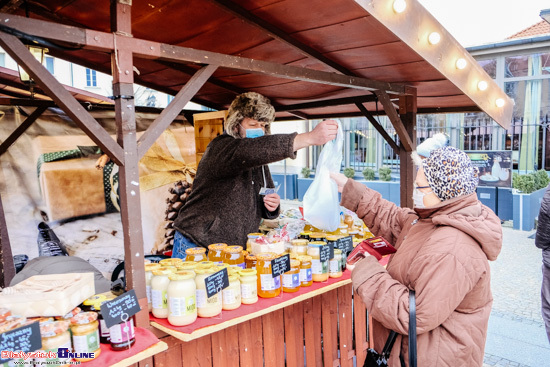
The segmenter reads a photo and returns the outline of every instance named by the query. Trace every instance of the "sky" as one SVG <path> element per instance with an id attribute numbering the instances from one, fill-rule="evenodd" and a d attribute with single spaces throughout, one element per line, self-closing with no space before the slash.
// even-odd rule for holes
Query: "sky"
<path id="1" fill-rule="evenodd" d="M 462 0 L 458 1 L 442 0 L 418 0 L 464 47 L 502 41 L 507 37 L 543 20 L 539 15 L 541 10 L 550 9 L 550 0 Z"/>

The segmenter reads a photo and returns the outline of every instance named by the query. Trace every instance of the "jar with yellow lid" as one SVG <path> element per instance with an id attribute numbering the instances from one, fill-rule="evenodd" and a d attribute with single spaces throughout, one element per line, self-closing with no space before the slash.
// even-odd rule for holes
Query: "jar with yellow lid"
<path id="1" fill-rule="evenodd" d="M 61 366 L 71 366 L 71 358 L 62 358 L 57 356 L 58 348 L 65 348 L 72 352 L 72 344 L 69 329 L 70 322 L 67 319 L 62 321 L 48 321 L 40 324 L 40 331 L 42 343 L 41 352 L 45 354 L 51 352 L 55 353 L 55 358 L 35 358 L 34 362 L 36 366 L 46 365 Z"/>
<path id="2" fill-rule="evenodd" d="M 190 248 L 186 250 L 185 249 L 186 257 L 185 261 L 193 261 L 197 262 L 206 261 L 207 259 L 206 252 L 206 248 L 200 247 L 193 247 L 195 248 Z"/>
<path id="3" fill-rule="evenodd" d="M 107 300 L 106 296 L 102 294 L 96 294 L 83 301 L 82 304 L 81 311 L 83 312 L 94 311 L 96 310 L 92 310 L 93 307 L 96 303 L 101 302 Z"/>
<path id="4" fill-rule="evenodd" d="M 227 266 L 228 276 L 234 275 L 239 276 L 240 276 L 239 271 L 240 273 L 241 268 L 237 266 Z"/>
<path id="5" fill-rule="evenodd" d="M 223 261 L 223 249 L 227 247 L 228 245 L 224 243 L 216 243 L 208 246 L 208 260 L 211 261 L 215 263 L 222 263 Z"/>
<path id="6" fill-rule="evenodd" d="M 295 239 L 291 241 L 292 247 L 290 254 L 295 253 L 297 256 L 306 255 L 307 253 L 308 240 L 304 239 Z"/>
<path id="7" fill-rule="evenodd" d="M 219 315 L 222 310 L 222 298 L 221 291 L 208 298 L 207 295 L 205 283 L 205 279 L 219 270 L 215 268 L 211 267 L 209 268 L 197 268 L 195 280 L 196 288 L 196 298 L 197 312 L 199 317 L 213 317 Z"/>
<path id="8" fill-rule="evenodd" d="M 210 261 L 202 261 L 198 263 L 195 269 L 195 273 L 197 269 L 201 269 L 210 268 L 216 266 L 216 265 L 214 262 Z"/>
<path id="9" fill-rule="evenodd" d="M 166 258 L 168 259 L 164 259 L 160 260 L 158 264 L 161 266 L 169 266 L 178 267 L 183 261 L 182 259 L 178 258 Z"/>
<path id="10" fill-rule="evenodd" d="M 196 262 L 190 261 L 184 261 L 179 265 L 177 267 L 177 272 L 184 271 L 188 271 L 193 272 L 194 275 L 195 273 L 195 268 L 201 264 Z"/>
<path id="11" fill-rule="evenodd" d="M 241 288 L 238 274 L 233 274 L 229 276 L 229 286 L 222 290 L 222 299 L 223 307 L 222 305 L 223 310 L 233 310 L 241 306 Z"/>
<path id="12" fill-rule="evenodd" d="M 290 260 L 291 270 L 287 272 L 282 275 L 283 279 L 283 292 L 290 293 L 297 292 L 300 288 L 300 260 Z"/>
<path id="13" fill-rule="evenodd" d="M 246 250 L 250 253 L 251 251 L 252 244 L 258 237 L 262 236 L 262 233 L 249 233 L 247 236 Z"/>
<path id="14" fill-rule="evenodd" d="M 310 232 L 309 239 L 310 243 L 313 242 L 323 241 L 326 242 L 326 240 L 327 234 L 322 232 L 312 232 L 311 234 Z"/>
<path id="15" fill-rule="evenodd" d="M 245 259 L 245 267 L 248 269 L 255 269 L 257 260 L 256 256 L 252 255 L 248 255 Z"/>
<path id="16" fill-rule="evenodd" d="M 271 298 L 275 297 L 279 295 L 281 291 L 281 276 L 273 277 L 272 274 L 272 270 L 271 261 L 277 257 L 277 254 L 269 252 L 266 253 L 261 253 L 256 256 L 257 260 L 256 268 L 258 276 L 257 284 L 258 292 L 258 296 L 264 298 Z"/>
<path id="17" fill-rule="evenodd" d="M 327 280 L 329 276 L 328 271 L 328 261 L 320 262 L 320 257 L 321 247 L 326 245 L 326 243 L 322 241 L 315 241 L 309 243 L 308 250 L 308 255 L 312 257 L 312 278 L 314 282 L 323 282 Z"/>
<path id="18" fill-rule="evenodd" d="M 240 277 L 241 296 L 241 300 L 242 304 L 252 304 L 258 302 L 258 291 L 257 272 L 255 268 L 251 269 L 243 269 L 239 271 Z"/>
<path id="19" fill-rule="evenodd" d="M 229 265 L 235 265 L 241 267 L 243 270 L 245 267 L 245 259 L 243 255 L 243 250 L 241 246 L 229 246 L 223 249 L 223 262 Z"/>
<path id="20" fill-rule="evenodd" d="M 340 249 L 334 249 L 334 258 L 330 260 L 329 261 L 329 277 L 334 278 L 338 278 L 342 276 L 342 250 Z"/>
<path id="21" fill-rule="evenodd" d="M 302 255 L 296 259 L 300 261 L 300 281 L 301 287 L 306 287 L 311 286 L 313 282 L 312 277 L 312 257 L 307 255 Z"/>
<path id="22" fill-rule="evenodd" d="M 101 352 L 98 328 L 97 313 L 95 312 L 82 312 L 70 318 L 70 326 L 72 338 L 73 349 L 75 353 L 94 353 L 94 358 L 75 358 L 75 360 L 83 362 L 97 358 Z"/>
<path id="23" fill-rule="evenodd" d="M 153 270 L 153 276 L 151 280 L 151 289 L 152 309 L 152 313 L 155 317 L 160 318 L 168 318 L 168 310 L 167 289 L 170 282 L 169 277 L 170 274 L 175 273 L 169 269 L 161 268 L 162 269 Z"/>
<path id="24" fill-rule="evenodd" d="M 146 292 L 148 303 L 148 309 L 150 313 L 152 309 L 151 288 L 151 280 L 153 276 L 152 271 L 157 269 L 161 267 L 162 266 L 158 263 L 151 263 L 149 264 L 145 264 L 145 272 L 146 288 Z"/>
<path id="25" fill-rule="evenodd" d="M 338 228 L 337 233 L 338 235 L 347 236 L 350 229 L 349 230 L 348 225 L 345 224 L 341 224 Z"/>
<path id="26" fill-rule="evenodd" d="M 311 233 L 310 231 L 301 231 L 299 235 L 299 239 L 304 239 L 308 241 L 309 241 L 309 237 Z"/>
<path id="27" fill-rule="evenodd" d="M 167 289 L 168 307 L 168 322 L 175 326 L 182 326 L 191 324 L 197 319 L 196 292 L 195 273 L 191 271 L 181 271 L 169 275 L 170 282 Z"/>

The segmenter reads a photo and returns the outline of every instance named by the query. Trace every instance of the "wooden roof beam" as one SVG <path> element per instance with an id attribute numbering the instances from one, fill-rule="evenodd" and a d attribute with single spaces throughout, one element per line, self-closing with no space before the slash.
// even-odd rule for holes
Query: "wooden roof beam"
<path id="1" fill-rule="evenodd" d="M 325 100 L 289 105 L 282 105 L 277 108 L 278 112 L 298 110 L 303 110 L 319 108 L 331 106 L 336 106 L 352 104 L 368 102 L 372 102 L 376 100 L 376 97 L 372 95 L 365 95 L 361 96 L 340 98 L 329 100 Z"/>

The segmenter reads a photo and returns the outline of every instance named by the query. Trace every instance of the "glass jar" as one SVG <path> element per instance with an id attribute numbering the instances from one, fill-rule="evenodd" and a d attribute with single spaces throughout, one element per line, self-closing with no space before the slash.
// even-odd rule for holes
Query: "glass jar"
<path id="1" fill-rule="evenodd" d="M 223 249 L 223 262 L 229 265 L 235 265 L 241 267 L 243 270 L 245 267 L 245 259 L 243 255 L 243 250 L 241 246 L 229 246 Z"/>
<path id="2" fill-rule="evenodd" d="M 152 263 L 148 264 L 145 264 L 145 272 L 146 288 L 146 292 L 148 303 L 148 310 L 150 313 L 152 309 L 151 292 L 151 280 L 153 276 L 152 271 L 157 269 L 161 267 L 162 266 L 158 263 Z"/>
<path id="3" fill-rule="evenodd" d="M 251 269 L 243 269 L 239 271 L 240 277 L 241 296 L 241 300 L 242 304 L 252 304 L 258 302 L 258 294 L 257 271 L 255 268 Z"/>
<path id="4" fill-rule="evenodd" d="M 336 249 L 338 244 L 338 240 L 343 236 L 337 235 L 329 235 L 326 237 L 326 241 L 328 245 L 332 244 L 334 249 Z"/>
<path id="5" fill-rule="evenodd" d="M 69 329 L 70 322 L 66 320 L 64 321 L 48 321 L 44 323 L 40 322 L 40 331 L 42 343 L 42 346 L 40 351 L 44 353 L 53 352 L 57 354 L 59 348 L 65 348 L 72 352 L 72 344 Z M 57 356 L 53 358 L 35 358 L 34 361 L 36 366 L 47 365 L 67 367 L 71 365 L 71 358 L 61 358 Z"/>
<path id="6" fill-rule="evenodd" d="M 313 242 L 321 241 L 326 242 L 326 237 L 327 237 L 326 233 L 320 232 L 313 232 L 309 235 L 309 239 L 310 243 Z"/>
<path id="7" fill-rule="evenodd" d="M 97 303 L 93 305 L 92 311 L 94 311 L 98 313 L 99 330 L 100 342 L 101 343 L 105 344 L 109 344 L 110 342 L 110 332 L 108 327 L 107 327 L 102 314 L 101 311 L 101 306 L 102 304 L 111 300 L 115 298 L 113 294 L 113 298 L 107 299 L 103 301 Z"/>
<path id="8" fill-rule="evenodd" d="M 182 259 L 178 258 L 166 258 L 168 259 L 163 259 L 159 261 L 159 265 L 164 267 L 169 266 L 178 267 L 183 261 Z"/>
<path id="9" fill-rule="evenodd" d="M 229 287 L 222 290 L 222 306 L 223 310 L 233 310 L 238 308 L 241 304 L 241 288 L 239 278 L 240 277 L 234 274 L 229 276 Z"/>
<path id="10" fill-rule="evenodd" d="M 273 277 L 272 272 L 271 261 L 277 257 L 277 254 L 269 252 L 265 253 L 259 254 L 255 257 L 257 257 L 257 261 L 256 268 L 258 276 L 257 282 L 258 296 L 264 298 L 271 298 L 275 297 L 279 295 L 281 291 L 281 276 Z"/>
<path id="11" fill-rule="evenodd" d="M 312 257 L 307 255 L 303 255 L 298 257 L 298 259 L 300 262 L 300 281 L 301 287 L 306 287 L 311 286 L 313 282 L 312 277 Z"/>
<path id="12" fill-rule="evenodd" d="M 222 297 L 221 292 L 216 293 L 216 294 L 209 298 L 207 298 L 207 294 L 205 284 L 205 278 L 213 274 L 218 270 L 212 267 L 208 268 L 197 268 L 196 271 L 197 274 L 195 278 L 196 288 L 196 297 L 197 313 L 199 317 L 212 317 L 216 316 L 220 314 L 222 310 Z"/>
<path id="13" fill-rule="evenodd" d="M 304 239 L 295 239 L 291 241 L 292 245 L 291 253 L 293 253 L 297 255 L 297 256 L 306 255 L 307 253 L 308 240 Z"/>
<path id="14" fill-rule="evenodd" d="M 350 229 L 349 230 L 348 225 L 344 224 L 341 224 L 338 228 L 337 235 L 347 236 Z"/>
<path id="15" fill-rule="evenodd" d="M 195 273 L 190 271 L 180 271 L 169 276 L 170 282 L 167 289 L 168 305 L 168 322 L 175 326 L 181 326 L 188 325 L 194 322 L 197 318 L 196 295 Z"/>
<path id="16" fill-rule="evenodd" d="M 200 247 L 193 247 L 195 248 L 190 248 L 185 251 L 186 255 L 186 261 L 190 261 L 199 262 L 207 260 L 206 252 L 206 248 Z"/>
<path id="17" fill-rule="evenodd" d="M 247 235 L 246 251 L 247 250 L 250 254 L 252 244 L 255 240 L 257 238 L 263 235 L 260 233 L 251 233 Z"/>
<path id="18" fill-rule="evenodd" d="M 216 263 L 222 263 L 223 261 L 223 249 L 227 247 L 227 244 L 223 243 L 215 243 L 217 244 L 212 244 L 208 246 L 209 251 L 208 252 L 208 260 L 213 262 Z"/>
<path id="19" fill-rule="evenodd" d="M 248 255 L 245 259 L 245 265 L 247 269 L 255 269 L 257 260 L 256 256 L 252 255 Z"/>
<path id="20" fill-rule="evenodd" d="M 308 241 L 309 241 L 309 235 L 312 233 L 308 231 L 303 231 L 301 232 L 300 233 L 298 239 L 304 239 Z"/>
<path id="21" fill-rule="evenodd" d="M 170 282 L 169 277 L 173 272 L 167 269 L 161 269 L 152 271 L 153 275 L 151 282 L 152 311 L 154 317 L 161 318 L 167 318 L 168 316 L 167 289 Z"/>
<path id="22" fill-rule="evenodd" d="M 322 241 L 315 241 L 309 243 L 308 250 L 308 255 L 312 257 L 312 278 L 314 282 L 323 282 L 327 280 L 329 276 L 328 271 L 328 261 L 320 262 L 320 255 L 321 247 L 326 245 L 326 243 Z"/>
<path id="23" fill-rule="evenodd" d="M 93 358 L 74 358 L 75 360 L 83 362 L 97 358 L 101 354 L 100 341 L 98 329 L 97 312 L 82 312 L 70 318 L 70 329 L 71 329 L 73 349 L 75 353 L 95 353 Z"/>
<path id="24" fill-rule="evenodd" d="M 177 272 L 184 271 L 189 271 L 193 273 L 193 276 L 195 273 L 195 269 L 198 265 L 199 267 L 199 263 L 191 261 L 183 261 L 177 268 Z"/>
<path id="25" fill-rule="evenodd" d="M 338 249 L 334 249 L 334 258 L 330 260 L 329 261 L 329 277 L 334 278 L 338 278 L 342 276 L 342 250 Z"/>
<path id="26" fill-rule="evenodd" d="M 101 294 L 96 294 L 87 299 L 82 302 L 82 307 L 80 307 L 82 312 L 95 311 L 97 310 L 91 308 L 98 302 L 106 301 L 107 297 L 105 295 Z"/>
<path id="27" fill-rule="evenodd" d="M 210 268 L 216 265 L 214 262 L 210 261 L 202 261 L 198 263 L 195 269 L 195 274 L 197 269 L 201 269 Z"/>
<path id="28" fill-rule="evenodd" d="M 283 279 L 283 292 L 290 293 L 297 292 L 300 288 L 300 260 L 290 260 L 291 270 L 287 272 L 282 275 Z"/>
<path id="29" fill-rule="evenodd" d="M 239 271 L 240 273 L 241 268 L 237 266 L 228 266 L 227 268 L 228 276 L 234 275 L 239 276 L 240 276 Z"/>
<path id="30" fill-rule="evenodd" d="M 134 323 L 133 318 L 131 318 L 124 322 L 114 325 L 109 328 L 111 349 L 115 351 L 120 351 L 129 349 L 135 342 L 135 334 Z"/>

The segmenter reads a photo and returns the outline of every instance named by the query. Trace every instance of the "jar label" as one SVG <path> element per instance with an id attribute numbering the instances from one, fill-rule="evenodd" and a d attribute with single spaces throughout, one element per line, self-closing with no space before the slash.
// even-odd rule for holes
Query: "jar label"
<path id="1" fill-rule="evenodd" d="M 283 274 L 283 287 L 286 288 L 296 288 L 300 286 L 300 274 L 296 273 L 297 274 Z"/>
<path id="2" fill-rule="evenodd" d="M 195 296 L 190 296 L 188 297 L 169 297 L 169 312 L 170 316 L 184 316 L 194 314 L 196 309 L 196 305 Z"/>
<path id="3" fill-rule="evenodd" d="M 304 283 L 311 282 L 312 280 L 312 270 L 311 268 L 308 268 L 304 269 L 300 269 L 300 282 Z"/>
<path id="4" fill-rule="evenodd" d="M 150 285 L 146 285 L 146 292 L 148 303 L 152 303 L 151 287 Z"/>
<path id="5" fill-rule="evenodd" d="M 257 297 L 257 284 L 250 284 L 242 283 L 241 286 L 241 295 L 243 299 L 253 298 Z"/>
<path id="6" fill-rule="evenodd" d="M 241 296 L 240 292 L 236 291 L 235 290 L 230 288 L 227 288 L 222 291 L 222 297 L 224 306 L 225 305 L 230 305 L 241 302 Z"/>
<path id="7" fill-rule="evenodd" d="M 219 297 L 220 293 L 216 293 L 213 297 L 207 298 L 207 295 L 206 290 L 202 289 L 197 289 L 196 292 L 196 304 L 197 308 L 202 308 L 217 305 L 221 304 L 220 303 L 220 299 Z"/>
<path id="8" fill-rule="evenodd" d="M 312 262 L 312 273 L 315 274 L 324 274 L 328 273 L 328 261 L 321 262 L 320 260 L 313 259 Z"/>
<path id="9" fill-rule="evenodd" d="M 261 290 L 265 291 L 269 291 L 277 289 L 281 287 L 281 281 L 279 276 L 275 277 L 274 277 L 270 274 L 260 274 L 261 286 Z"/>
<path id="10" fill-rule="evenodd" d="M 36 366 L 47 365 L 57 366 L 61 365 L 70 364 L 71 362 L 71 358 L 61 358 L 57 357 L 55 358 L 35 358 L 34 361 Z M 59 348 L 67 348 L 69 351 L 72 350 L 72 345 L 69 336 L 69 340 L 65 343 L 55 348 L 51 349 L 41 351 L 45 353 L 52 352 L 57 353 Z M 23 365 L 25 364 L 20 364 Z"/>
<path id="11" fill-rule="evenodd" d="M 341 264 L 339 260 L 335 259 L 329 261 L 329 272 L 332 273 L 337 273 L 341 271 Z"/>
<path id="12" fill-rule="evenodd" d="M 165 309 L 168 307 L 167 304 L 167 292 L 153 289 L 152 292 L 152 307 L 158 309 Z"/>
<path id="13" fill-rule="evenodd" d="M 133 320 L 129 320 L 129 321 L 114 325 L 109 329 L 110 333 L 110 337 L 111 343 L 120 343 L 125 342 L 134 338 L 135 338 L 135 332 L 133 322 Z"/>
<path id="14" fill-rule="evenodd" d="M 73 346 L 75 353 L 88 353 L 95 352 L 99 347 L 99 334 L 97 329 L 92 332 L 88 334 L 79 336 L 73 334 Z"/>
<path id="15" fill-rule="evenodd" d="M 110 333 L 108 328 L 107 327 L 105 322 L 104 319 L 100 319 L 99 322 L 100 337 L 109 337 Z"/>

